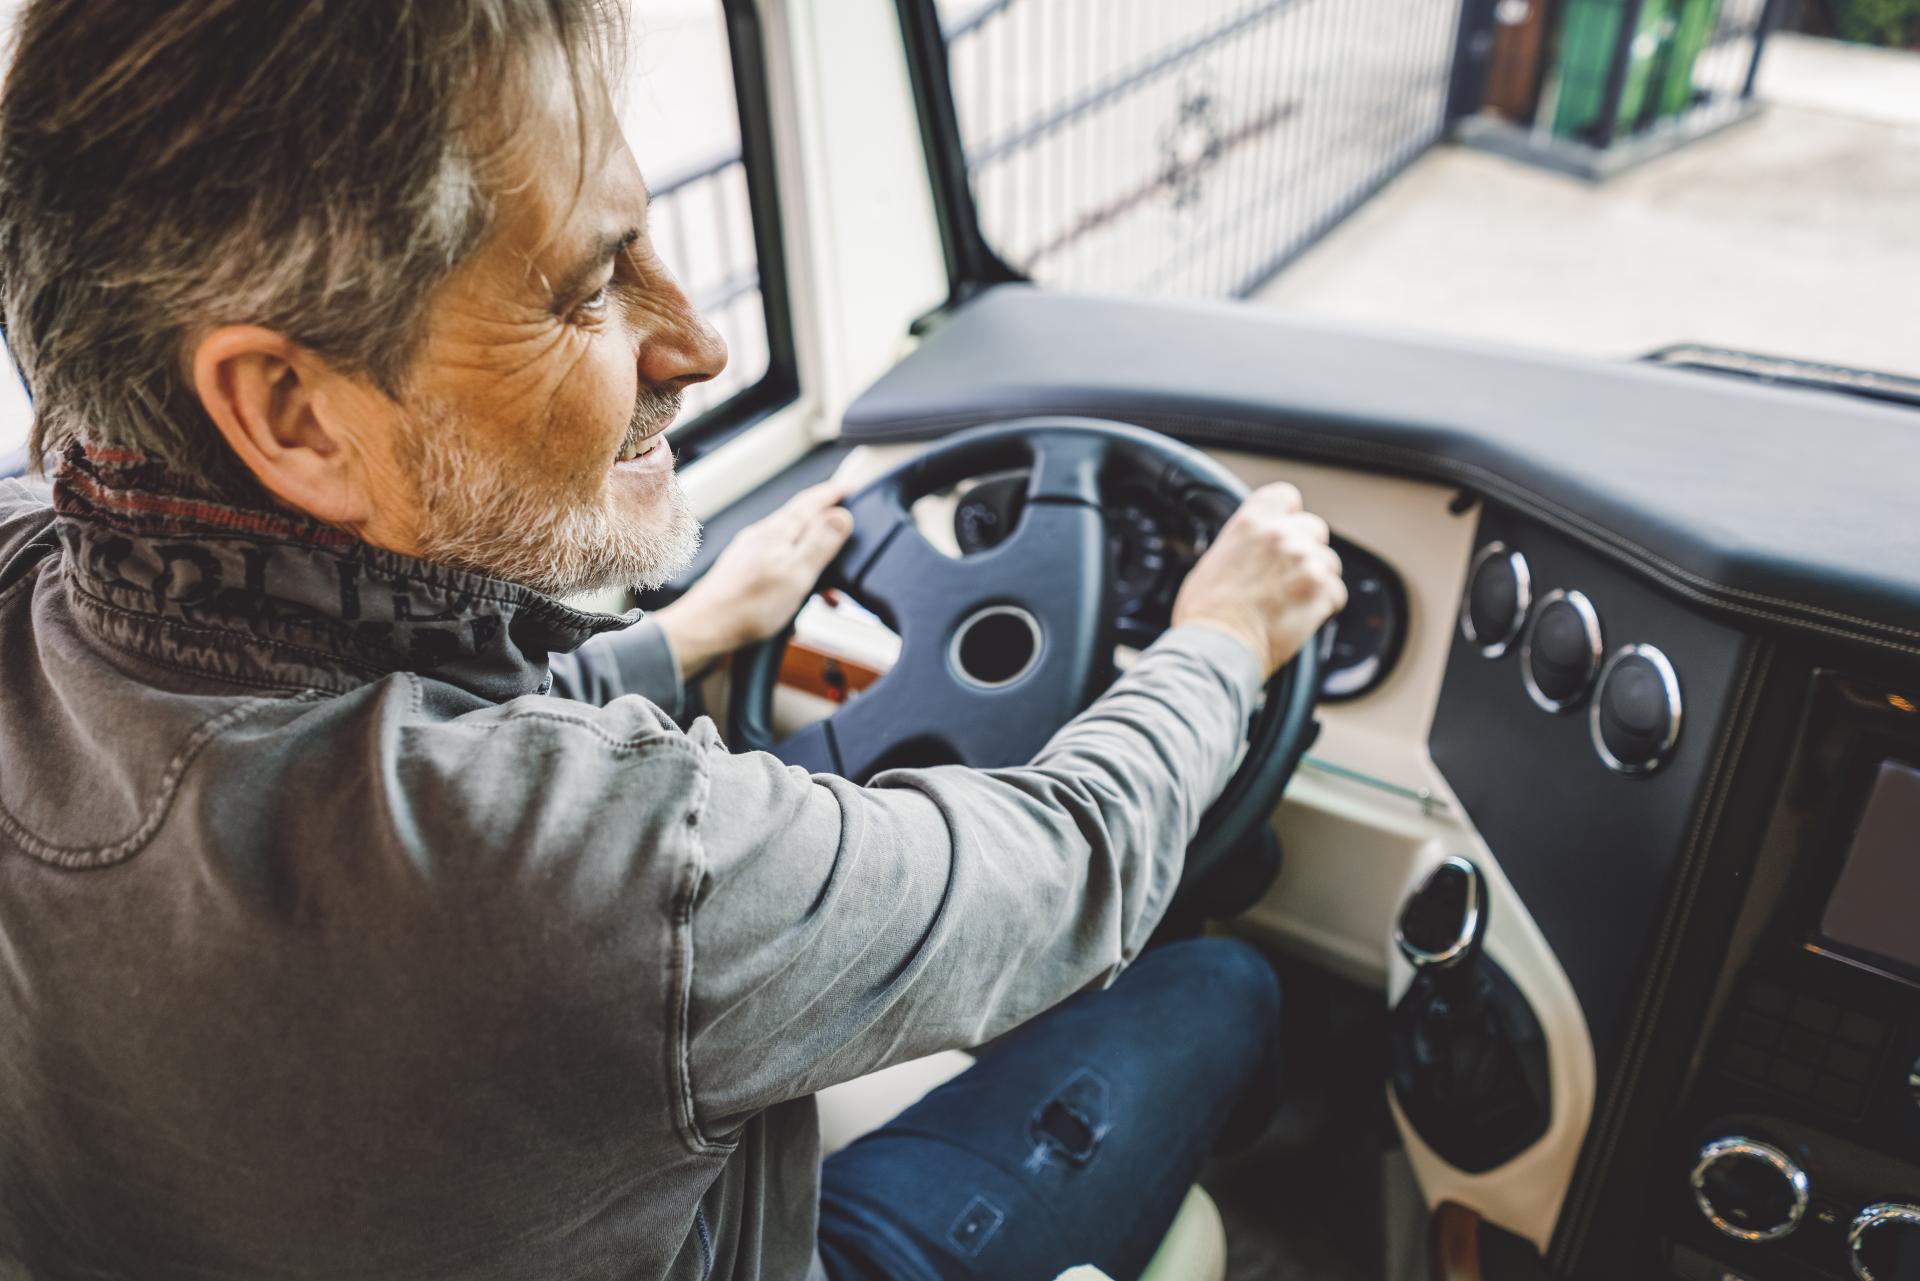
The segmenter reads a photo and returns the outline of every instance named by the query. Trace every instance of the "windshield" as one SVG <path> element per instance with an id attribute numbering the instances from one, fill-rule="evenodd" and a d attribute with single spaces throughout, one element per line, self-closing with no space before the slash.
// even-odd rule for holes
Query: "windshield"
<path id="1" fill-rule="evenodd" d="M 1749 0 L 1280 0 L 938 0 L 953 124 L 982 241 L 1006 272 L 1062 289 L 1228 299 L 1289 312 L 1629 359 L 1682 343 L 1897 374 L 1920 374 L 1910 315 L 1920 272 L 1914 213 L 1920 194 L 1920 51 L 1920 0 L 1823 0 L 1791 6 Z"/>

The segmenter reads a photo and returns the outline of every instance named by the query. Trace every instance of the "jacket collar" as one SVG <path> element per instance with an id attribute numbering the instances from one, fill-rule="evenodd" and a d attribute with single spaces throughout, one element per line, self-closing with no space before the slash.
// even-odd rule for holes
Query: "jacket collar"
<path id="1" fill-rule="evenodd" d="M 256 687 L 345 691 L 399 670 L 434 676 L 494 702 L 549 688 L 548 654 L 570 651 L 595 634 L 624 627 L 639 618 L 586 612 L 530 588 L 371 547 L 341 531 L 293 513 L 233 503 L 198 490 L 157 460 L 130 450 L 68 445 L 54 475 L 56 526 L 66 550 L 68 592 L 82 618 L 107 643 L 161 663 Z"/>

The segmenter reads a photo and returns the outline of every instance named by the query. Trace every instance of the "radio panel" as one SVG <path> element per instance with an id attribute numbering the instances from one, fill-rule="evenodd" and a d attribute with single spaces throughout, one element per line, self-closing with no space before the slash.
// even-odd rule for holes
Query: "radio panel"
<path id="1" fill-rule="evenodd" d="M 1787 850 L 1778 868 L 1756 868 L 1755 897 L 1764 916 L 1750 944 L 1728 959 L 1737 970 L 1716 1015 L 1670 1156 L 1664 1203 L 1670 1267 L 1684 1281 L 1920 1280 L 1920 693 L 1824 673 L 1816 677 L 1799 750 L 1780 791 L 1769 840 Z"/>

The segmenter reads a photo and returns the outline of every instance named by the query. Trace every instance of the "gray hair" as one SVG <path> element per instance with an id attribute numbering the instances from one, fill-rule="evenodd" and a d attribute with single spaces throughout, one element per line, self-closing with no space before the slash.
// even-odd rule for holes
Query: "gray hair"
<path id="1" fill-rule="evenodd" d="M 252 483 L 205 415 L 188 373 L 188 343 L 211 327 L 232 323 L 265 325 L 397 396 L 423 337 L 431 292 L 486 239 L 494 217 L 481 162 L 511 125 L 503 101 L 549 47 L 563 52 L 583 124 L 611 52 L 623 47 L 619 0 L 31 0 L 19 19 L 15 57 L 0 104 L 0 318 L 36 405 L 30 448 L 36 465 L 74 439 L 142 450 L 217 490 L 245 492 Z"/>

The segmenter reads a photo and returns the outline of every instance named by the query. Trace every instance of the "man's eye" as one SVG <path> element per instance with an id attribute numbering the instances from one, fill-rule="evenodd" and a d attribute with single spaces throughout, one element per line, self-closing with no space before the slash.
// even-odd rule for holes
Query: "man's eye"
<path id="1" fill-rule="evenodd" d="M 595 319 L 606 312 L 611 296 L 611 282 L 609 282 L 582 301 L 578 309 L 578 314 L 585 319 Z"/>

